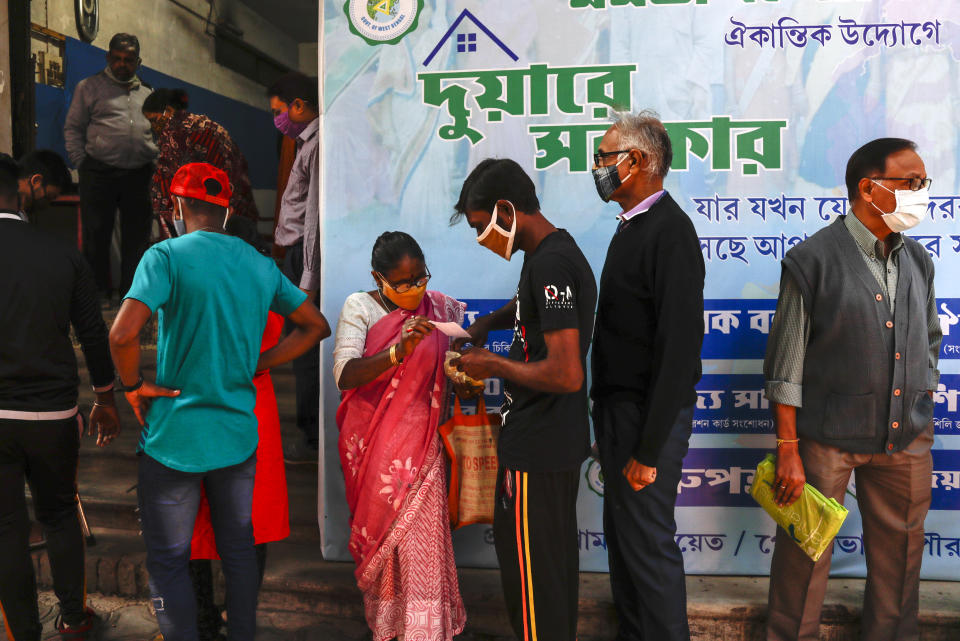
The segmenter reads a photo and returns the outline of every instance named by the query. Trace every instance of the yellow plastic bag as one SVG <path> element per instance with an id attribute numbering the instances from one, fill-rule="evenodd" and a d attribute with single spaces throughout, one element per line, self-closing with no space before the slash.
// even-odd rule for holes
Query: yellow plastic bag
<path id="1" fill-rule="evenodd" d="M 758 464 L 756 473 L 751 489 L 751 495 L 760 505 L 791 537 L 812 560 L 817 561 L 832 542 L 848 514 L 848 510 L 833 498 L 827 498 L 810 484 L 805 484 L 800 497 L 790 506 L 780 507 L 774 501 L 775 457 L 769 453 L 765 459 Z"/>

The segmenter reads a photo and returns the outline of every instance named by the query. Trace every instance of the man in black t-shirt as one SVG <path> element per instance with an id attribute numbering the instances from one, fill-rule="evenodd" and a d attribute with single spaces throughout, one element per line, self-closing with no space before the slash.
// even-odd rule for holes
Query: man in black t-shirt
<path id="1" fill-rule="evenodd" d="M 533 183 L 516 162 L 506 159 L 486 159 L 473 170 L 463 185 L 453 220 L 465 216 L 480 244 L 509 261 L 515 249 L 525 253 L 516 297 L 500 310 L 479 319 L 467 330 L 475 346 L 484 344 L 489 330 L 514 328 L 514 337 L 507 359 L 479 347 L 470 348 L 459 360 L 458 367 L 474 378 L 502 377 L 506 382 L 506 402 L 502 410 L 503 426 L 498 445 L 499 464 L 494 522 L 495 543 L 505 598 L 514 631 L 523 641 L 539 638 L 554 641 L 572 641 L 576 638 L 579 570 L 578 532 L 576 506 L 580 467 L 589 452 L 589 431 L 585 371 L 597 293 L 593 272 L 570 234 L 555 227 L 541 214 Z"/>

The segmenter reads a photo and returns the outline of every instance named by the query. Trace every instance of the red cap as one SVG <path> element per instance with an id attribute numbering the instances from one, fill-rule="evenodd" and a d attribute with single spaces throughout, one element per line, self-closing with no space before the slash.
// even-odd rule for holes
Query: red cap
<path id="1" fill-rule="evenodd" d="M 178 169 L 171 182 L 170 193 L 174 195 L 196 199 L 227 207 L 232 193 L 228 177 L 226 173 L 210 164 L 201 162 L 185 164 Z"/>

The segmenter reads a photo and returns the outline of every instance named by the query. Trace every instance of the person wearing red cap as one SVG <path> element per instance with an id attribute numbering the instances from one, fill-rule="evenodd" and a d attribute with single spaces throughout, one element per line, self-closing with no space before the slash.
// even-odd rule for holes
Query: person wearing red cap
<path id="1" fill-rule="evenodd" d="M 153 605 L 165 641 L 197 641 L 196 605 L 188 569 L 194 524 L 203 487 L 207 498 L 227 586 L 226 603 L 231 641 L 251 641 L 255 634 L 258 573 L 251 514 L 258 437 L 253 375 L 298 357 L 331 332 L 318 309 L 272 262 L 241 239 L 224 233 L 231 191 L 226 173 L 204 162 L 181 166 L 170 183 L 175 202 L 174 221 L 183 221 L 185 234 L 154 245 L 144 255 L 110 333 L 111 349 L 125 395 L 143 427 L 139 444 L 138 496 Z M 156 381 L 145 381 L 140 372 L 139 333 L 154 311 L 159 313 Z M 259 352 L 268 310 L 289 318 L 297 328 L 271 349 Z"/>

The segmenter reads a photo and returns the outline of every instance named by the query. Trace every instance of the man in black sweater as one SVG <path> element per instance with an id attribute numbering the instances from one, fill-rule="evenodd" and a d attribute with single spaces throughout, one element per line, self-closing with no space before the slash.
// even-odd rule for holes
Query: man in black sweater
<path id="1" fill-rule="evenodd" d="M 689 639 L 683 558 L 674 538 L 676 530 L 674 511 L 683 459 L 687 452 L 696 395 L 694 387 L 701 375 L 700 351 L 703 337 L 703 288 L 705 272 L 698 238 L 692 222 L 662 186 L 672 159 L 671 142 L 663 125 L 653 112 L 645 111 L 636 115 L 622 114 L 604 136 L 595 155 L 594 178 L 601 199 L 617 202 L 621 210 L 601 276 L 592 357 L 594 426 L 604 478 L 604 521 L 612 589 L 620 625 L 617 641 L 676 641 Z"/>
<path id="2" fill-rule="evenodd" d="M 71 324 L 81 344 L 97 398 L 90 416 L 90 429 L 96 426 L 101 447 L 112 441 L 120 429 L 112 393 L 114 372 L 92 272 L 77 250 L 25 222 L 19 210 L 48 198 L 64 187 L 66 169 L 61 158 L 50 153 L 29 156 L 23 166 L 0 153 L 0 274 L 0 374 L 0 597 L 9 637 L 18 641 L 39 641 L 41 635 L 35 578 L 28 543 L 30 527 L 24 493 L 25 478 L 30 484 L 36 518 L 44 528 L 55 591 L 60 602 L 60 614 L 56 626 L 63 639 L 83 640 L 90 635 L 96 617 L 85 605 L 84 546 L 76 505 L 76 477 L 82 421 L 77 408 L 77 363 L 69 333 Z"/>

